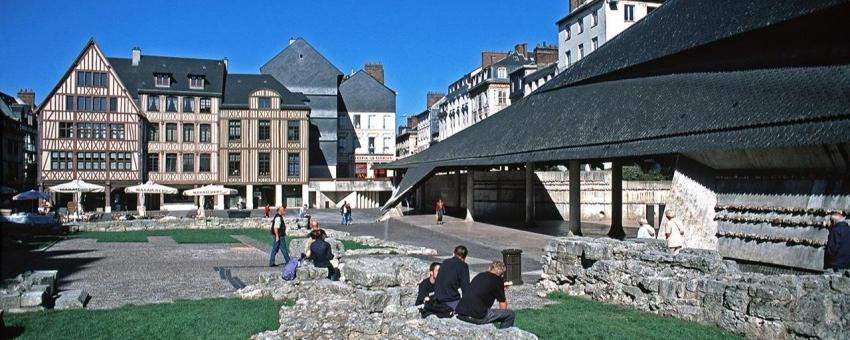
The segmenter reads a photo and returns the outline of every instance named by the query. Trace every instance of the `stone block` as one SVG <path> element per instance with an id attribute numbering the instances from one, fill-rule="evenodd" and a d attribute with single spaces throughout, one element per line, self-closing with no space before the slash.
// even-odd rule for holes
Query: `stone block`
<path id="1" fill-rule="evenodd" d="M 836 291 L 845 294 L 850 294 L 850 278 L 846 277 L 839 276 L 831 276 L 831 288 Z"/>
<path id="2" fill-rule="evenodd" d="M 47 297 L 49 286 L 45 285 L 34 285 L 26 292 L 21 295 L 21 308 L 38 307 L 42 305 Z"/>
<path id="3" fill-rule="evenodd" d="M 300 254 L 305 253 L 305 244 L 311 239 L 307 238 L 295 238 L 290 241 L 289 248 L 289 254 L 291 258 L 300 258 Z M 324 240 L 331 245 L 331 249 L 334 255 L 338 257 L 344 253 L 345 249 L 342 243 L 338 240 L 331 238 Z M 270 241 L 271 243 L 271 236 Z"/>
<path id="4" fill-rule="evenodd" d="M 309 262 L 302 262 L 298 268 L 296 272 L 296 280 L 301 282 L 305 281 L 325 279 L 328 275 L 328 268 L 318 268 L 314 266 Z"/>
<path id="5" fill-rule="evenodd" d="M 55 302 L 54 309 L 80 309 L 84 308 L 89 295 L 86 291 L 82 290 L 70 290 L 68 291 L 61 292 Z"/>
<path id="6" fill-rule="evenodd" d="M 750 298 L 748 293 L 746 287 L 734 286 L 730 286 L 725 289 L 723 297 L 723 306 L 728 309 L 732 311 L 742 313 L 746 313 L 748 306 L 750 302 Z"/>
<path id="7" fill-rule="evenodd" d="M 356 301 L 366 310 L 370 312 L 382 312 L 389 303 L 392 297 L 384 291 L 380 290 L 368 290 L 358 289 L 355 294 Z"/>
<path id="8" fill-rule="evenodd" d="M 611 250 L 609 246 L 604 244 L 598 244 L 588 243 L 584 245 L 584 258 L 591 260 L 605 260 L 611 258 Z"/>
<path id="9" fill-rule="evenodd" d="M 0 309 L 15 309 L 20 308 L 20 301 L 21 297 L 19 292 L 10 292 L 8 293 L 4 293 L 0 294 Z"/>
<path id="10" fill-rule="evenodd" d="M 665 298 L 671 299 L 676 297 L 676 292 L 678 287 L 677 282 L 667 279 L 663 279 L 659 281 L 659 295 Z"/>
<path id="11" fill-rule="evenodd" d="M 570 255 L 577 256 L 582 256 L 584 249 L 584 243 L 576 241 L 571 240 L 567 240 L 562 242 L 563 248 L 563 252 Z"/>
<path id="12" fill-rule="evenodd" d="M 364 257 L 346 261 L 342 271 L 347 281 L 359 286 L 368 287 L 377 287 L 410 286 L 416 284 L 427 276 L 429 264 L 425 261 L 409 257 L 394 257 L 380 258 Z"/>

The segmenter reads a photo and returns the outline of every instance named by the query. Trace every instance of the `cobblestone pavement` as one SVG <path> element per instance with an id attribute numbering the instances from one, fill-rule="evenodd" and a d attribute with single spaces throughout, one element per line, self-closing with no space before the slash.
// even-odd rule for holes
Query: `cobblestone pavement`
<path id="1" fill-rule="evenodd" d="M 234 291 L 242 286 L 256 283 L 259 272 L 268 271 L 266 253 L 242 244 L 217 244 L 179 245 L 168 237 L 151 237 L 149 243 L 99 243 L 92 239 L 70 239 L 58 243 L 46 251 L 43 257 L 36 261 L 35 268 L 54 268 L 60 271 L 60 290 L 84 289 L 92 296 L 87 308 L 111 308 L 127 304 L 167 302 L 176 299 L 188 299 L 231 296 Z"/>

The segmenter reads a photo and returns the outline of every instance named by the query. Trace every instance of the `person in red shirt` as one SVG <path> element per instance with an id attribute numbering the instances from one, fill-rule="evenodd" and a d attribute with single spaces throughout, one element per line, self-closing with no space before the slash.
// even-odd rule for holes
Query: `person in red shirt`
<path id="1" fill-rule="evenodd" d="M 271 210 L 269 205 L 267 204 L 264 208 L 264 214 L 265 218 L 268 218 Z"/>
<path id="2" fill-rule="evenodd" d="M 445 207 L 442 199 L 438 199 L 435 205 L 436 207 L 436 212 L 437 224 L 443 224 L 443 216 L 445 213 Z"/>

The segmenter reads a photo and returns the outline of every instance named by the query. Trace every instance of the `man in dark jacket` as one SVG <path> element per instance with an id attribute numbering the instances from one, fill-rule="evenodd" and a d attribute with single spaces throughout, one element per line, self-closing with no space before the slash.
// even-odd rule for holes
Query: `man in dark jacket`
<path id="1" fill-rule="evenodd" d="M 336 271 L 331 262 L 334 257 L 330 244 L 324 240 L 323 234 L 323 230 L 315 230 L 310 233 L 310 236 L 313 241 L 310 247 L 310 255 L 306 258 L 312 261 L 315 267 L 320 268 L 328 268 L 328 278 L 332 279 L 336 278 Z"/>
<path id="2" fill-rule="evenodd" d="M 459 245 L 454 250 L 454 256 L 443 261 L 441 265 L 435 282 L 434 297 L 437 301 L 446 305 L 455 310 L 463 292 L 464 296 L 469 287 L 469 268 L 465 260 L 468 254 L 468 250 L 465 246 Z M 461 293 L 458 293 L 459 288 Z"/>
<path id="3" fill-rule="evenodd" d="M 269 267 L 275 266 L 275 258 L 278 251 L 282 253 L 284 257 L 284 265 L 290 261 L 288 246 L 285 239 L 286 229 L 283 216 L 285 212 L 284 207 L 279 207 L 272 221 L 271 232 L 273 236 L 273 244 L 269 261 Z"/>
<path id="4" fill-rule="evenodd" d="M 835 270 L 846 269 L 850 269 L 850 226 L 845 219 L 845 215 L 842 211 L 838 211 L 832 214 L 833 225 L 829 232 L 828 240 L 826 249 L 826 253 L 828 260 L 828 267 Z"/>
<path id="5" fill-rule="evenodd" d="M 416 300 L 414 305 L 421 305 L 430 299 L 432 293 L 434 292 L 436 279 L 440 268 L 440 262 L 433 262 L 430 266 L 429 277 L 420 282 L 418 288 L 418 292 Z"/>
<path id="6" fill-rule="evenodd" d="M 505 290 L 506 284 L 503 278 L 503 275 L 506 269 L 505 264 L 501 261 L 494 261 L 489 266 L 487 271 L 479 274 L 472 280 L 469 290 L 464 294 L 460 302 L 455 310 L 460 320 L 476 324 L 484 324 L 496 322 L 500 322 L 500 328 L 507 328 L 513 326 L 515 315 L 513 311 L 509 310 L 505 295 Z M 499 301 L 499 309 L 494 309 L 490 308 L 495 301 Z"/>

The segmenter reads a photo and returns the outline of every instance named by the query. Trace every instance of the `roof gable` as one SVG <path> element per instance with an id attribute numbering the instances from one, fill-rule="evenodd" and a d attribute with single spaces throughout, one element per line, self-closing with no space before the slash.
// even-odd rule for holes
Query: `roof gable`
<path id="1" fill-rule="evenodd" d="M 302 92 L 308 95 L 318 94 L 335 95 L 339 84 L 339 80 L 343 73 L 304 39 L 298 38 L 260 68 L 260 73 L 271 75 L 290 90 L 297 92 Z"/>
<path id="2" fill-rule="evenodd" d="M 300 93 L 294 93 L 290 91 L 273 77 L 269 75 L 251 74 L 227 74 L 226 83 L 222 107 L 247 107 L 250 95 L 254 92 L 261 89 L 268 89 L 277 92 L 281 99 L 281 105 L 285 107 L 297 107 L 306 108 L 307 97 Z"/>
<path id="3" fill-rule="evenodd" d="M 375 79 L 365 71 L 361 70 L 345 80 L 339 87 L 339 90 L 347 111 L 352 112 L 396 112 L 396 93 Z"/>

